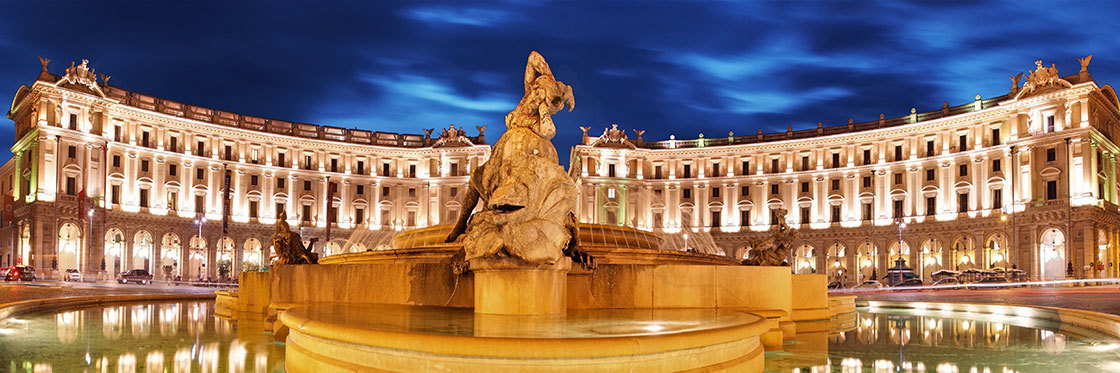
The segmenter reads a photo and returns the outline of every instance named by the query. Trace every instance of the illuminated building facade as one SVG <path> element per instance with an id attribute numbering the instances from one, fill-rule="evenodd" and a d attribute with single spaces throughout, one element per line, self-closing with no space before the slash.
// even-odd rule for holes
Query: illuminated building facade
<path id="1" fill-rule="evenodd" d="M 1061 78 L 1056 69 L 1038 64 L 1021 87 L 1016 76 L 1009 94 L 955 106 L 943 105 L 941 109 L 871 121 L 803 130 L 743 136 L 707 137 L 685 140 L 644 141 L 640 130 L 633 139 L 616 126 L 597 137 L 588 135 L 572 150 L 571 172 L 580 183 L 579 217 L 584 222 L 625 225 L 684 236 L 687 247 L 703 251 L 700 239 L 707 236 L 714 253 L 749 257 L 751 240 L 762 238 L 775 222 L 774 210 L 785 209 L 787 223 L 800 231 L 789 258 L 797 273 L 823 273 L 850 286 L 884 274 L 899 256 L 929 283 L 932 273 L 941 269 L 959 270 L 1001 267 L 1023 269 L 1032 280 L 1116 276 L 1120 238 L 1116 139 L 1120 134 L 1120 104 L 1112 87 L 1093 82 L 1084 59 L 1081 72 Z"/>
<path id="2" fill-rule="evenodd" d="M 14 199 L 12 227 L 2 230 L 15 237 L 13 246 L 0 254 L 1 265 L 28 264 L 47 274 L 72 268 L 91 274 L 110 274 L 134 268 L 148 268 L 159 280 L 173 275 L 185 278 L 214 277 L 260 266 L 270 255 L 269 243 L 277 217 L 282 211 L 293 229 L 301 229 L 304 239 L 319 238 L 314 249 L 323 256 L 378 248 L 346 244 L 350 235 L 362 235 L 364 242 L 384 242 L 399 230 L 438 224 L 454 220 L 471 170 L 488 158 L 490 150 L 483 136 L 469 137 L 464 130 L 450 127 L 437 136 L 386 133 L 322 126 L 248 116 L 170 101 L 108 85 L 109 76 L 95 74 L 85 61 L 70 66 L 62 76 L 50 73 L 45 59 L 42 70 L 33 84 L 18 88 L 7 116 L 15 122 L 14 156 L 4 169 L 4 191 Z M 16 175 L 14 183 L 5 175 Z"/>

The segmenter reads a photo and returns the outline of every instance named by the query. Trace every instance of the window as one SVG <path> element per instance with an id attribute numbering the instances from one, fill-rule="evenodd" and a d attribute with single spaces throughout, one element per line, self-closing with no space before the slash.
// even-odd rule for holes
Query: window
<path id="1" fill-rule="evenodd" d="M 964 164 L 960 165 L 959 166 L 959 176 L 962 177 L 966 177 L 968 174 L 968 165 Z"/>
<path id="2" fill-rule="evenodd" d="M 994 159 L 992 162 L 992 171 L 995 172 L 1000 172 L 1001 170 L 1001 160 L 999 159 Z"/>
<path id="3" fill-rule="evenodd" d="M 356 224 L 363 224 L 364 222 L 364 216 L 365 218 L 364 209 L 362 208 L 357 208 L 356 207 L 354 220 Z"/>
<path id="4" fill-rule="evenodd" d="M 872 205 L 870 202 L 864 202 L 866 203 L 862 203 L 862 220 L 867 221 L 871 220 L 872 216 L 872 211 L 871 213 Z"/>
<path id="5" fill-rule="evenodd" d="M 862 178 L 862 186 L 865 188 L 870 188 L 872 183 L 872 179 L 870 176 L 866 176 Z"/>
<path id="6" fill-rule="evenodd" d="M 278 166 L 281 167 L 286 167 L 286 153 L 282 152 L 281 152 L 279 153 L 278 154 Z"/>
<path id="7" fill-rule="evenodd" d="M 903 201 L 901 200 L 894 200 L 893 203 L 893 218 L 901 218 L 903 215 Z"/>
<path id="8" fill-rule="evenodd" d="M 250 150 L 250 162 L 254 164 L 259 164 L 259 150 L 255 148 L 251 149 Z"/>
<path id="9" fill-rule="evenodd" d="M 169 140 L 169 147 L 168 149 L 173 152 L 177 152 L 178 151 L 177 140 L 177 136 L 171 136 Z"/>
<path id="10" fill-rule="evenodd" d="M 259 176 L 257 175 L 251 175 L 250 178 L 250 185 L 253 186 L 258 186 L 259 178 Z"/>
<path id="11" fill-rule="evenodd" d="M 810 170 L 809 163 L 809 157 L 807 156 L 802 156 L 801 161 L 801 170 Z"/>
<path id="12" fill-rule="evenodd" d="M 309 155 L 305 155 L 305 159 L 304 161 L 303 168 L 307 170 L 311 170 L 312 168 L 312 157 Z"/>
<path id="13" fill-rule="evenodd" d="M 718 163 L 713 163 L 712 166 L 712 175 L 713 177 L 717 177 L 721 176 L 720 171 L 720 164 Z"/>
<path id="14" fill-rule="evenodd" d="M 331 158 L 330 160 L 330 164 L 331 172 L 338 172 L 338 159 L 336 158 Z"/>
<path id="15" fill-rule="evenodd" d="M 1056 161 L 1056 149 L 1054 148 L 1050 148 L 1046 150 L 1046 158 L 1047 162 L 1052 162 Z"/>
<path id="16" fill-rule="evenodd" d="M 1054 116 L 1050 115 L 1052 116 L 1048 116 L 1046 121 L 1047 123 L 1046 133 L 1054 132 L 1055 130 L 1055 121 Z"/>
<path id="17" fill-rule="evenodd" d="M 809 183 L 807 182 L 801 182 L 801 192 L 804 193 L 808 193 L 809 191 Z"/>
<path id="18" fill-rule="evenodd" d="M 390 176 L 390 164 L 388 163 L 383 163 L 382 168 L 382 175 L 380 176 Z"/>
<path id="19" fill-rule="evenodd" d="M 686 178 L 690 178 L 691 176 L 691 165 L 689 164 L 684 164 L 683 167 L 683 177 Z"/>
<path id="20" fill-rule="evenodd" d="M 178 211 L 177 206 L 178 199 L 177 196 L 177 192 L 169 192 L 168 195 L 168 209 L 171 211 Z"/>
<path id="21" fill-rule="evenodd" d="M 864 149 L 863 152 L 863 163 L 864 165 L 868 165 L 872 163 L 871 156 L 871 150 L 869 149 Z"/>
<path id="22" fill-rule="evenodd" d="M 149 170 L 149 161 L 147 160 L 142 160 L 141 163 L 141 171 L 144 172 L 148 172 Z"/>
<path id="23" fill-rule="evenodd" d="M 750 162 L 746 160 L 741 162 L 741 170 L 742 174 L 749 174 L 750 172 Z"/>
<path id="24" fill-rule="evenodd" d="M 122 130 L 120 126 L 114 126 L 114 141 L 119 142 L 121 141 Z"/>
<path id="25" fill-rule="evenodd" d="M 450 176 L 459 176 L 459 164 L 457 163 L 451 163 L 450 166 Z"/>
<path id="26" fill-rule="evenodd" d="M 259 208 L 259 201 L 258 201 L 253 200 L 249 201 L 249 218 L 254 219 L 258 218 Z"/>
<path id="27" fill-rule="evenodd" d="M 382 187 L 382 196 L 384 197 L 388 197 L 390 194 L 390 188 L 388 187 Z"/>
<path id="28" fill-rule="evenodd" d="M 969 198 L 968 193 L 962 193 L 958 195 L 958 212 L 963 213 L 968 211 L 968 204 Z"/>
<path id="29" fill-rule="evenodd" d="M 414 165 L 409 165 L 409 177 L 411 178 L 415 178 L 417 174 L 417 166 L 413 164 Z"/>
<path id="30" fill-rule="evenodd" d="M 777 158 L 773 158 L 772 160 L 771 158 L 771 173 L 776 173 L 780 172 L 779 169 L 779 161 Z"/>
<path id="31" fill-rule="evenodd" d="M 416 197 L 416 189 L 414 188 L 409 188 L 408 191 L 408 197 Z"/>
<path id="32" fill-rule="evenodd" d="M 276 182 L 276 188 L 279 189 L 285 189 L 286 185 L 286 178 L 282 177 L 277 177 Z"/>
<path id="33" fill-rule="evenodd" d="M 286 209 L 284 203 L 276 203 L 275 206 L 275 216 L 278 217 L 283 213 L 284 213 Z"/>
<path id="34" fill-rule="evenodd" d="M 148 131 L 142 131 L 142 134 L 141 145 L 145 147 L 150 147 L 150 132 Z"/>
<path id="35" fill-rule="evenodd" d="M 205 148 L 205 142 L 202 140 L 198 140 L 200 141 L 197 141 L 196 155 L 203 156 L 204 156 Z"/>
<path id="36" fill-rule="evenodd" d="M 204 169 L 200 167 L 198 168 L 196 168 L 196 178 L 199 179 L 203 179 L 204 175 Z"/>
<path id="37" fill-rule="evenodd" d="M 997 146 L 1002 144 L 1002 140 L 1000 136 L 1000 129 L 998 128 L 991 129 L 992 144 L 993 146 Z"/>
<path id="38" fill-rule="evenodd" d="M 77 123 L 78 119 L 76 114 L 70 114 L 69 117 L 69 126 L 68 124 L 69 129 L 73 130 L 77 130 Z"/>
<path id="39" fill-rule="evenodd" d="M 894 175 L 893 173 L 894 184 L 902 184 L 902 174 L 900 173 L 895 173 Z"/>
<path id="40" fill-rule="evenodd" d="M 840 189 L 840 183 L 839 179 L 834 179 L 832 180 L 831 181 L 831 189 L 835 191 Z"/>
<path id="41" fill-rule="evenodd" d="M 170 176 L 177 176 L 177 171 L 178 165 L 174 164 L 170 164 L 168 170 Z"/>
<path id="42" fill-rule="evenodd" d="M 841 207 L 837 205 L 833 205 L 832 207 L 831 205 L 831 221 L 832 223 L 836 223 L 840 221 L 841 215 Z"/>
<path id="43" fill-rule="evenodd" d="M 458 188 L 456 187 L 451 187 L 450 190 L 450 195 L 451 197 L 455 197 L 457 194 Z M 658 194 L 660 193 L 660 189 L 658 189 Z"/>
<path id="44" fill-rule="evenodd" d="M 74 146 L 68 146 L 68 158 L 76 158 L 76 147 Z"/>
<path id="45" fill-rule="evenodd" d="M 338 207 L 333 205 L 329 207 L 329 223 L 333 224 L 337 224 L 338 222 Z"/>
<path id="46" fill-rule="evenodd" d="M 741 186 L 741 190 L 740 192 L 742 196 L 748 196 L 750 195 L 749 190 L 750 192 L 749 186 Z"/>
<path id="47" fill-rule="evenodd" d="M 776 211 L 772 209 L 770 211 L 770 225 L 774 226 L 778 224 L 778 220 Z"/>
<path id="48" fill-rule="evenodd" d="M 660 165 L 656 165 L 654 168 L 654 178 L 657 179 L 661 179 L 662 177 L 662 166 Z"/>
<path id="49" fill-rule="evenodd" d="M 616 178 L 616 172 L 615 165 L 611 164 L 609 165 L 608 166 L 608 177 L 614 178 L 615 176 Z"/>
<path id="50" fill-rule="evenodd" d="M 935 179 L 935 170 L 931 169 L 927 169 L 925 173 L 926 173 L 926 180 L 929 181 L 934 181 Z"/>
<path id="51" fill-rule="evenodd" d="M 925 213 L 927 216 L 931 216 L 935 214 L 936 212 L 936 197 L 926 197 L 926 209 Z"/>
<path id="52" fill-rule="evenodd" d="M 926 155 L 929 156 L 934 156 L 936 152 L 935 149 L 935 141 L 933 140 L 927 140 L 926 145 Z"/>
<path id="53" fill-rule="evenodd" d="M 832 168 L 837 168 L 841 166 L 840 163 L 840 154 L 838 153 L 832 153 Z"/>
<path id="54" fill-rule="evenodd" d="M 113 167 L 120 167 L 120 161 L 121 159 L 119 155 L 113 155 L 113 159 L 112 164 Z"/>
<path id="55" fill-rule="evenodd" d="M 111 203 L 115 205 L 119 205 L 120 203 L 121 190 L 121 186 L 119 185 L 112 185 L 111 190 Z"/>
<path id="56" fill-rule="evenodd" d="M 232 150 L 232 146 L 230 145 L 225 145 L 225 160 L 229 161 L 232 160 L 232 155 L 233 157 Z"/>
<path id="57" fill-rule="evenodd" d="M 720 226 L 721 224 L 721 212 L 719 211 L 712 211 L 711 214 L 711 219 L 710 226 L 714 228 Z"/>
<path id="58" fill-rule="evenodd" d="M 900 145 L 896 145 L 894 149 L 894 161 L 898 161 L 902 160 L 902 146 Z"/>
<path id="59" fill-rule="evenodd" d="M 779 185 L 777 184 L 771 184 L 771 195 L 775 195 L 779 194 Z"/>
<path id="60" fill-rule="evenodd" d="M 615 189 L 613 188 L 608 188 L 607 191 L 607 198 L 612 199 L 614 199 L 616 195 L 615 193 Z"/>
<path id="61" fill-rule="evenodd" d="M 749 225 L 750 221 L 750 211 L 748 210 L 740 210 L 740 226 L 744 226 Z"/>
<path id="62" fill-rule="evenodd" d="M 691 199 L 691 189 L 689 188 L 683 188 L 682 191 L 682 198 L 685 199 Z"/>
<path id="63" fill-rule="evenodd" d="M 65 192 L 66 194 L 71 196 L 76 195 L 76 179 L 73 177 L 66 177 L 66 181 Z"/>
<path id="64" fill-rule="evenodd" d="M 148 208 L 149 206 L 149 190 L 147 189 L 142 188 L 141 190 L 140 188 L 140 198 L 139 203 L 141 208 Z"/>
<path id="65" fill-rule="evenodd" d="M 407 223 L 409 227 L 415 226 L 416 224 L 416 212 L 414 211 L 409 211 L 407 217 Z"/>
<path id="66" fill-rule="evenodd" d="M 713 187 L 712 190 L 712 198 L 720 198 L 720 188 L 718 187 Z"/>
<path id="67" fill-rule="evenodd" d="M 967 135 L 961 135 L 959 136 L 958 147 L 959 151 L 964 151 L 968 150 L 967 137 Z"/>
<path id="68" fill-rule="evenodd" d="M 1047 200 L 1053 200 L 1057 199 L 1057 180 L 1052 180 L 1047 182 Z"/>
<path id="69" fill-rule="evenodd" d="M 304 222 L 310 222 L 311 220 L 311 206 L 309 205 L 303 205 L 302 208 L 301 220 Z"/>
<path id="70" fill-rule="evenodd" d="M 304 180 L 303 186 L 303 190 L 306 191 L 310 191 L 311 189 L 311 181 L 307 180 Z"/>
<path id="71" fill-rule="evenodd" d="M 992 191 L 992 209 L 998 209 L 1002 208 L 1002 189 L 996 189 Z"/>
<path id="72" fill-rule="evenodd" d="M 810 209 L 807 207 L 804 207 L 800 208 L 800 223 L 803 224 L 809 224 L 810 220 Z"/>
<path id="73" fill-rule="evenodd" d="M 356 194 L 361 195 L 365 194 L 364 193 L 364 185 L 357 185 L 356 188 Z"/>
<path id="74" fill-rule="evenodd" d="M 357 162 L 357 173 L 359 174 L 363 174 L 365 173 L 364 168 L 364 161 L 360 160 L 358 161 Z M 451 164 L 453 172 L 455 170 L 457 165 L 455 164 Z"/>

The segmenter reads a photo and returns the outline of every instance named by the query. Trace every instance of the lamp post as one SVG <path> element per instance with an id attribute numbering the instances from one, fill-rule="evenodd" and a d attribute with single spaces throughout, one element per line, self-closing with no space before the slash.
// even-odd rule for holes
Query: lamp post
<path id="1" fill-rule="evenodd" d="M 686 233 L 682 234 L 682 235 L 684 242 L 684 251 L 688 252 L 688 234 Z"/>
<path id="2" fill-rule="evenodd" d="M 903 245 L 902 232 L 906 225 L 901 216 L 895 220 L 898 227 L 898 245 L 899 243 L 898 252 L 900 257 L 902 257 Z"/>
<path id="3" fill-rule="evenodd" d="M 82 256 L 79 260 L 88 258 L 92 247 L 92 239 L 93 223 L 92 219 L 94 214 L 94 210 L 92 208 L 88 210 L 87 214 L 89 222 L 89 230 L 87 231 L 85 255 Z M 84 266 L 79 264 L 80 281 L 84 280 L 84 276 L 88 263 Z"/>
<path id="4" fill-rule="evenodd" d="M 205 241 L 202 235 L 202 229 L 207 220 L 204 216 L 200 216 L 195 220 L 198 225 L 199 232 L 198 235 L 199 240 L 198 243 L 201 244 Z M 200 278 L 202 275 L 202 268 L 201 266 L 198 270 Z M 202 266 L 206 266 L 205 265 L 205 260 L 203 260 Z M 189 266 L 189 262 L 184 264 Z M 202 247 L 205 248 L 204 244 Z"/>

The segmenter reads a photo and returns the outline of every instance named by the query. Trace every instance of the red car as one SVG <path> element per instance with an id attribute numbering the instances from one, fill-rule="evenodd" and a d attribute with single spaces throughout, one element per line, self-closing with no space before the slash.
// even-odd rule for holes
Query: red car
<path id="1" fill-rule="evenodd" d="M 5 281 L 11 281 L 15 280 L 24 281 L 34 281 L 36 277 L 34 268 L 29 266 L 16 266 L 11 268 L 5 273 L 4 277 Z"/>
<path id="2" fill-rule="evenodd" d="M 145 284 L 150 284 L 153 278 L 153 277 L 146 269 L 135 269 L 117 274 L 117 281 L 122 284 L 132 283 Z"/>

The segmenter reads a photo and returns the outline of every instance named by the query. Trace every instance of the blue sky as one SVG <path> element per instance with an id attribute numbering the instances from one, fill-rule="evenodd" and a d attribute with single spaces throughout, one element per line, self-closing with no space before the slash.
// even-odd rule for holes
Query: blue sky
<path id="1" fill-rule="evenodd" d="M 578 126 L 592 126 L 595 135 L 614 122 L 624 129 L 646 129 L 645 139 L 709 137 L 815 127 L 818 121 L 830 125 L 909 113 L 911 106 L 923 111 L 971 101 L 976 94 L 991 98 L 1008 92 L 1009 76 L 1030 69 L 1037 58 L 1056 65 L 1064 76 L 1078 71 L 1076 58 L 1095 53 L 1090 72 L 1099 84 L 1120 84 L 1120 21 L 1120 5 L 1112 2 L 939 1 L 886 3 L 831 1 L 754 2 L 503 2 L 198 2 L 182 3 L 22 2 L 6 4 L 0 18 L 0 84 L 12 96 L 20 84 L 30 84 L 40 70 L 36 55 L 54 59 L 51 72 L 60 73 L 72 61 L 87 58 L 97 71 L 110 74 L 114 85 L 172 100 L 256 116 L 352 128 L 411 133 L 454 124 L 473 130 L 476 125 L 488 125 L 487 138 L 494 140 L 504 131 L 503 118 L 522 96 L 521 76 L 528 53 L 535 49 L 545 55 L 558 79 L 574 86 L 577 110 L 553 116 L 559 130 L 555 142 L 563 160 L 582 134 Z M 0 144 L 9 149 L 14 139 L 11 121 L 2 118 Z"/>

